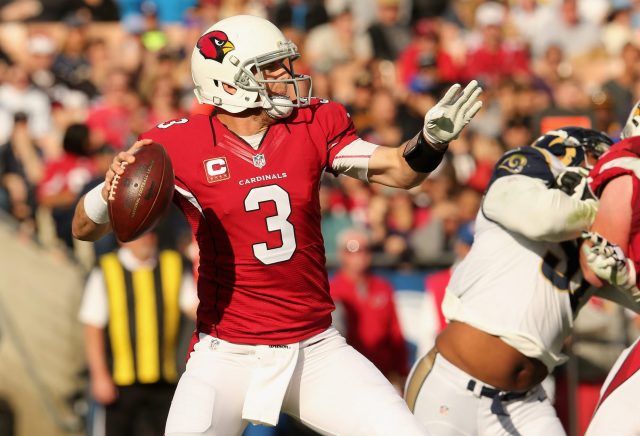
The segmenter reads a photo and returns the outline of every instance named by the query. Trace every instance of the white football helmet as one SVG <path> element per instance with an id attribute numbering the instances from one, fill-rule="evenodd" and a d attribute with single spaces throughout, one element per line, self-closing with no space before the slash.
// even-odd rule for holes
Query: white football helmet
<path id="1" fill-rule="evenodd" d="M 640 101 L 638 101 L 631 110 L 626 123 L 623 128 L 620 135 L 621 139 L 625 139 L 634 136 L 640 135 Z"/>
<path id="2" fill-rule="evenodd" d="M 269 21 L 255 16 L 239 15 L 224 19 L 210 27 L 199 39 L 193 51 L 191 60 L 192 76 L 195 86 L 194 92 L 199 102 L 216 106 L 230 113 L 239 113 L 250 108 L 263 108 L 273 118 L 283 118 L 288 116 L 294 108 L 308 106 L 311 95 L 311 77 L 307 75 L 295 75 L 293 71 L 293 61 L 300 56 L 294 43 L 287 40 L 281 31 Z M 290 77 L 285 79 L 264 79 L 261 67 L 276 62 L 281 62 L 288 72 Z M 269 95 L 265 87 L 266 83 L 283 83 L 294 86 L 295 100 L 283 95 Z M 307 82 L 308 92 L 304 97 L 300 95 L 302 82 Z M 227 92 L 224 88 L 223 83 L 235 88 L 235 93 Z"/>

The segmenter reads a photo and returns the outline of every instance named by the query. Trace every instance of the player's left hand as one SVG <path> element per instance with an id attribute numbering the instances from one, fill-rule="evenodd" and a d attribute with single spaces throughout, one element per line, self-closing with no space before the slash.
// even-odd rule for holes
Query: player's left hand
<path id="1" fill-rule="evenodd" d="M 636 280 L 636 274 L 633 262 L 628 259 L 621 248 L 616 244 L 612 243 L 596 232 L 591 232 L 585 231 L 582 235 L 583 239 L 591 243 L 591 245 L 583 244 L 582 249 L 586 257 L 587 262 L 592 271 L 601 279 L 615 286 L 625 289 L 635 286 Z"/>
<path id="2" fill-rule="evenodd" d="M 482 90 L 477 81 L 472 80 L 460 94 L 461 84 L 455 84 L 451 86 L 442 99 L 426 113 L 423 134 L 426 140 L 431 144 L 437 148 L 445 148 L 447 143 L 457 138 L 461 131 L 472 119 L 482 106 L 482 102 L 477 100 Z"/>

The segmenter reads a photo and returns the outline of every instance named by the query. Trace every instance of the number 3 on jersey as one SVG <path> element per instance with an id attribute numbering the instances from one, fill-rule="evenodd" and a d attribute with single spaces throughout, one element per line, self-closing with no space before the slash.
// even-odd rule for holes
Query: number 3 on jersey
<path id="1" fill-rule="evenodd" d="M 269 248 L 265 242 L 257 243 L 252 245 L 254 256 L 261 262 L 266 265 L 282 262 L 290 259 L 295 251 L 296 245 L 294 227 L 287 219 L 291 213 L 291 205 L 288 192 L 276 184 L 252 188 L 245 199 L 244 204 L 245 210 L 248 212 L 259 210 L 261 203 L 270 201 L 274 202 L 276 209 L 276 215 L 270 216 L 266 218 L 266 222 L 268 231 L 278 231 L 281 233 L 282 245 L 276 248 Z"/>

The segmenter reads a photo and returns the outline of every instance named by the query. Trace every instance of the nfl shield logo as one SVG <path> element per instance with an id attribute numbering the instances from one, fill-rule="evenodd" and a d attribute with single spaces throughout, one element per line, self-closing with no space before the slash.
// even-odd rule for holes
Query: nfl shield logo
<path id="1" fill-rule="evenodd" d="M 261 169 L 262 168 L 266 165 L 266 160 L 263 154 L 258 154 L 253 156 L 253 163 L 256 167 Z"/>

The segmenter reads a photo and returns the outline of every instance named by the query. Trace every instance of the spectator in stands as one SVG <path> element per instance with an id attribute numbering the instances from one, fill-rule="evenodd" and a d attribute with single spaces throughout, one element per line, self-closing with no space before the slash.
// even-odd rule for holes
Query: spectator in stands
<path id="1" fill-rule="evenodd" d="M 152 84 L 152 88 L 147 102 L 148 110 L 146 117 L 144 131 L 153 127 L 158 124 L 167 120 L 177 119 L 187 115 L 179 109 L 179 91 L 174 86 L 172 78 L 168 76 L 160 76 L 155 79 Z"/>
<path id="2" fill-rule="evenodd" d="M 307 62 L 313 71 L 315 94 L 324 97 L 329 97 L 332 93 L 332 86 L 336 85 L 330 81 L 330 76 L 335 74 L 339 69 L 341 79 L 350 84 L 360 72 L 362 68 L 372 57 L 371 41 L 367 33 L 359 32 L 354 23 L 354 18 L 346 2 L 338 1 L 336 6 L 329 9 L 330 21 L 315 27 L 308 33 L 303 51 Z"/>
<path id="3" fill-rule="evenodd" d="M 99 259 L 99 267 L 92 271 L 87 282 L 79 316 L 85 327 L 86 350 L 93 398 L 106 409 L 106 436 L 131 436 L 138 434 L 137 429 L 142 428 L 150 435 L 163 435 L 169 408 L 178 377 L 176 366 L 177 361 L 176 348 L 182 312 L 194 320 L 197 298 L 190 267 L 185 267 L 179 253 L 169 250 L 158 251 L 157 234 L 150 232 L 131 242 L 124 244 L 116 253 L 106 254 Z"/>
<path id="4" fill-rule="evenodd" d="M 369 110 L 374 93 L 371 73 L 368 69 L 361 72 L 354 80 L 354 93 L 352 98 L 347 107 L 347 109 L 350 114 L 357 131 L 361 132 L 371 127 L 372 122 Z"/>
<path id="5" fill-rule="evenodd" d="M 460 215 L 457 205 L 452 200 L 446 200 L 437 203 L 432 207 L 429 220 L 426 224 L 414 230 L 411 236 L 411 246 L 418 262 L 425 265 L 451 264 L 455 257 L 454 250 L 454 239 L 460 223 Z"/>
<path id="6" fill-rule="evenodd" d="M 291 26 L 303 32 L 306 32 L 317 26 L 325 23 L 329 20 L 323 0 L 291 0 L 286 2 L 279 2 L 275 5 L 272 13 L 273 21 L 279 28 Z"/>
<path id="7" fill-rule="evenodd" d="M 51 70 L 53 63 L 56 50 L 55 44 L 51 38 L 44 34 L 39 33 L 31 36 L 28 41 L 27 46 L 27 50 L 29 55 L 26 61 L 26 68 L 33 85 L 50 96 L 54 88 L 55 80 L 55 76 Z"/>
<path id="8" fill-rule="evenodd" d="M 78 11 L 67 16 L 64 22 L 66 27 L 61 51 L 55 58 L 52 69 L 58 81 L 64 84 L 71 89 L 82 91 L 92 96 L 95 95 L 95 88 L 89 83 L 90 71 L 90 66 L 85 51 L 88 39 L 88 31 L 90 23 L 90 17 L 85 13 Z"/>
<path id="9" fill-rule="evenodd" d="M 322 215 L 321 223 L 321 227 L 325 248 L 325 253 L 327 265 L 332 267 L 338 264 L 338 252 L 337 235 L 348 228 L 352 227 L 353 223 L 345 207 L 341 204 L 333 205 L 331 195 L 337 189 L 331 186 L 327 182 L 323 182 L 320 187 L 319 196 Z"/>
<path id="10" fill-rule="evenodd" d="M 634 43 L 630 42 L 625 44 L 618 59 L 621 66 L 616 74 L 604 83 L 603 90 L 612 98 L 614 118 L 622 127 L 626 121 L 629 109 L 637 99 L 633 93 L 634 86 L 640 78 L 640 50 Z"/>
<path id="11" fill-rule="evenodd" d="M 86 184 L 90 182 L 96 175 L 92 154 L 89 129 L 85 124 L 72 124 L 66 130 L 63 140 L 63 154 L 57 159 L 46 162 L 43 177 L 38 187 L 38 199 L 40 204 L 50 209 L 54 220 L 57 237 L 69 247 L 73 249 L 73 239 L 71 231 L 71 224 L 76 204 Z"/>
<path id="12" fill-rule="evenodd" d="M 519 34 L 533 51 L 534 58 L 538 58 L 542 56 L 546 48 L 539 45 L 538 42 L 542 34 L 548 32 L 551 27 L 554 20 L 554 8 L 548 3 L 545 4 L 538 0 L 516 0 L 510 11 L 511 22 Z"/>
<path id="13" fill-rule="evenodd" d="M 418 74 L 421 67 L 424 67 L 424 60 L 434 60 L 438 78 L 445 82 L 456 82 L 460 77 L 460 66 L 456 64 L 452 56 L 444 50 L 440 42 L 439 28 L 434 20 L 421 19 L 413 27 L 413 35 L 410 41 L 403 49 L 399 56 L 397 63 L 399 79 L 403 85 L 409 86 Z"/>
<path id="14" fill-rule="evenodd" d="M 116 69 L 111 71 L 106 81 L 102 90 L 103 97 L 101 102 L 90 109 L 89 115 L 87 119 L 87 124 L 91 131 L 99 135 L 102 142 L 107 143 L 119 151 L 124 148 L 131 132 L 130 119 L 132 112 L 131 104 L 132 90 L 131 77 L 124 70 Z"/>
<path id="15" fill-rule="evenodd" d="M 405 263 L 410 261 L 412 257 L 412 251 L 410 243 L 410 237 L 414 228 L 415 220 L 414 207 L 411 194 L 405 191 L 401 191 L 393 190 L 389 195 L 389 204 L 388 213 L 385 222 L 385 226 L 387 229 L 387 235 L 384 242 L 384 254 L 391 259 L 393 264 Z"/>
<path id="16" fill-rule="evenodd" d="M 395 61 L 398 57 L 401 51 L 409 42 L 410 38 L 409 29 L 405 24 L 401 22 L 400 9 L 400 0 L 376 0 L 376 19 L 367 30 L 372 43 L 373 55 L 377 60 L 384 60 Z"/>
<path id="17" fill-rule="evenodd" d="M 607 21 L 602 30 L 602 35 L 603 43 L 608 54 L 612 56 L 619 56 L 627 43 L 633 41 L 634 37 L 634 33 L 631 24 L 631 4 L 629 0 L 619 0 L 611 2 L 609 14 L 606 21 Z"/>
<path id="18" fill-rule="evenodd" d="M 559 9 L 554 15 L 554 19 L 548 24 L 547 31 L 540 32 L 537 37 L 532 40 L 534 54 L 543 53 L 549 45 L 556 44 L 560 46 L 567 57 L 571 60 L 575 58 L 588 55 L 597 49 L 602 49 L 601 34 L 601 28 L 596 24 L 581 17 L 578 10 L 578 0 L 562 0 L 559 5 Z"/>
<path id="19" fill-rule="evenodd" d="M 529 59 L 524 47 L 513 41 L 505 40 L 506 7 L 497 2 L 490 1 L 480 4 L 476 11 L 475 23 L 480 33 L 480 42 L 478 46 L 468 52 L 464 71 L 467 79 L 475 78 L 490 86 L 495 86 L 503 79 L 529 75 Z"/>
<path id="20" fill-rule="evenodd" d="M 562 47 L 554 43 L 547 46 L 542 56 L 535 60 L 533 68 L 537 81 L 551 91 L 559 82 L 570 77 L 573 73 L 573 67 L 570 62 L 566 59 Z"/>
<path id="21" fill-rule="evenodd" d="M 506 125 L 500 137 L 500 141 L 503 148 L 508 150 L 529 144 L 534 140 L 531 125 L 531 120 L 527 117 L 515 117 L 507 120 Z"/>
<path id="22" fill-rule="evenodd" d="M 38 149 L 29 132 L 26 115 L 19 113 L 15 116 L 13 131 L 9 141 L 0 147 L 0 206 L 8 212 L 21 223 L 21 229 L 25 236 L 32 236 L 35 230 L 36 195 L 35 190 L 43 175 L 43 163 Z"/>
<path id="23" fill-rule="evenodd" d="M 336 304 L 342 308 L 341 312 L 344 316 L 345 335 L 347 342 L 366 357 L 401 391 L 404 380 L 408 374 L 407 351 L 397 315 L 394 300 L 394 290 L 391 284 L 381 277 L 371 273 L 371 255 L 368 236 L 365 232 L 352 228 L 344 231 L 338 237 L 340 268 L 331 281 L 331 294 Z"/>
<path id="24" fill-rule="evenodd" d="M 372 97 L 369 109 L 369 115 L 371 123 L 369 128 L 361 132 L 362 139 L 370 142 L 389 146 L 400 143 L 402 139 L 402 132 L 397 123 L 397 116 L 398 106 L 391 91 L 385 89 L 381 89 L 376 91 Z"/>
<path id="25" fill-rule="evenodd" d="M 36 140 L 42 139 L 46 134 L 50 133 L 51 127 L 51 103 L 47 95 L 42 91 L 31 85 L 27 70 L 21 64 L 14 64 L 8 68 L 6 76 L 6 82 L 0 84 L 0 98 L 1 106 L 13 116 L 20 114 L 20 116 L 25 116 L 30 136 Z"/>

